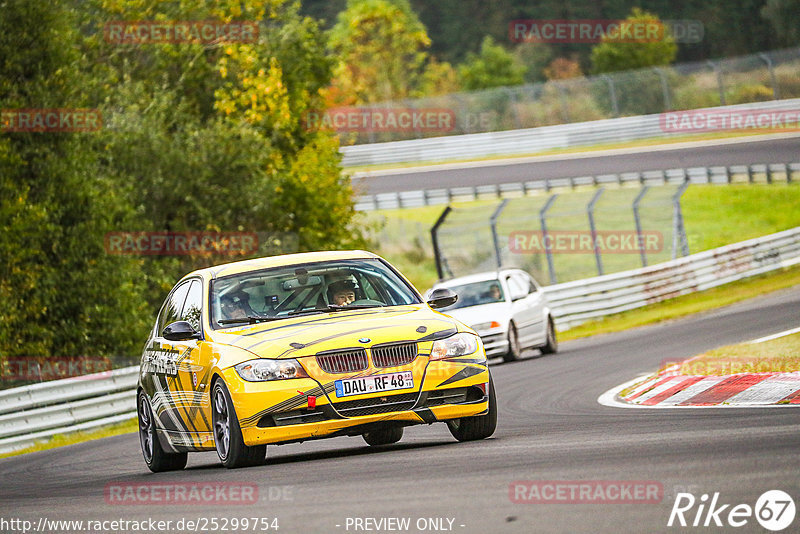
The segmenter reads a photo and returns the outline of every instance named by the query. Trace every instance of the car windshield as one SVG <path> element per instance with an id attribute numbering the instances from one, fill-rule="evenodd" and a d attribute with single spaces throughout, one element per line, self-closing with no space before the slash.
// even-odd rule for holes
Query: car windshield
<path id="1" fill-rule="evenodd" d="M 283 319 L 293 316 L 361 308 L 405 305 L 421 302 L 412 288 L 387 265 L 376 259 L 330 261 L 281 267 L 248 272 L 211 281 L 210 297 L 211 321 L 213 328 L 250 323 Z"/>
<path id="2" fill-rule="evenodd" d="M 505 296 L 501 285 L 498 280 L 487 280 L 483 281 L 450 287 L 458 296 L 458 300 L 454 305 L 442 309 L 442 311 L 468 307 L 505 301 Z"/>

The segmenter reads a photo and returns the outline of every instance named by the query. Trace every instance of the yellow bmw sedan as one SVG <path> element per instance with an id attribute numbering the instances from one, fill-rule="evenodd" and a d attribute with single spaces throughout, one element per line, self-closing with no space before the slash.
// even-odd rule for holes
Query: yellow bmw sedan
<path id="1" fill-rule="evenodd" d="M 147 467 L 154 472 L 181 469 L 186 465 L 188 452 L 216 450 L 223 466 L 231 468 L 263 464 L 268 444 L 282 444 L 336 436 L 361 436 L 371 446 L 387 445 L 401 440 L 404 426 L 444 422 L 458 441 L 483 439 L 493 434 L 497 419 L 496 397 L 482 342 L 473 330 L 434 309 L 453 305 L 458 295 L 445 288 L 434 291 L 428 301 L 386 260 L 363 250 L 296 254 L 249 260 L 198 270 L 183 277 L 170 292 L 160 310 L 141 359 L 137 398 L 140 442 Z"/>

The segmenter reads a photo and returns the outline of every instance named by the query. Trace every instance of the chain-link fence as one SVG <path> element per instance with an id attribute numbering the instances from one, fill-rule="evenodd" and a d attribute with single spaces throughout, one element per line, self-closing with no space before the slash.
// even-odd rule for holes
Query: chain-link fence
<path id="1" fill-rule="evenodd" d="M 440 277 L 452 277 L 504 267 L 517 267 L 526 270 L 543 282 L 553 284 L 636 268 L 665 261 L 689 253 L 679 200 L 689 183 L 637 188 L 632 187 L 587 189 L 566 194 L 557 193 L 508 199 L 465 207 L 448 208 L 433 231 L 435 254 Z"/>
<path id="2" fill-rule="evenodd" d="M 339 120 L 358 118 L 358 127 L 340 130 L 342 145 L 359 144 L 527 128 L 611 118 L 800 97 L 800 47 L 714 61 L 689 63 L 593 76 L 426 98 L 383 103 L 367 107 L 349 109 Z M 334 117 L 333 124 L 342 122 Z"/>

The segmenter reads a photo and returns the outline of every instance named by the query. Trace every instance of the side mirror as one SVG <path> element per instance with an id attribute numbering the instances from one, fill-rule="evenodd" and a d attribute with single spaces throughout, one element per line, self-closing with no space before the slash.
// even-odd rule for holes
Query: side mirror
<path id="1" fill-rule="evenodd" d="M 427 302 L 430 307 L 435 309 L 448 307 L 456 303 L 458 299 L 458 296 L 455 292 L 448 288 L 437 288 L 431 292 Z"/>
<path id="2" fill-rule="evenodd" d="M 511 293 L 510 297 L 511 297 L 512 302 L 515 301 L 523 299 L 527 297 L 527 294 L 523 293 Z"/>
<path id="3" fill-rule="evenodd" d="M 189 322 L 185 321 L 178 321 L 165 326 L 161 336 L 170 341 L 183 341 L 193 339 L 201 339 L 201 334 L 195 330 Z"/>

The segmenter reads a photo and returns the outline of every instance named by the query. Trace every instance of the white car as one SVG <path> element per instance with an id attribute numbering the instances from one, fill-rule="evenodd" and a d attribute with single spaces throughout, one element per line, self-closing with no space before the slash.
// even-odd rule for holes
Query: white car
<path id="1" fill-rule="evenodd" d="M 506 362 L 517 360 L 524 349 L 537 348 L 543 354 L 556 353 L 558 348 L 553 319 L 547 300 L 539 285 L 527 272 L 517 269 L 501 269 L 501 270 L 470 275 L 439 282 L 430 289 L 449 288 L 459 296 L 454 305 L 438 310 L 472 327 L 480 336 L 484 344 L 487 357 L 502 356 Z"/>

